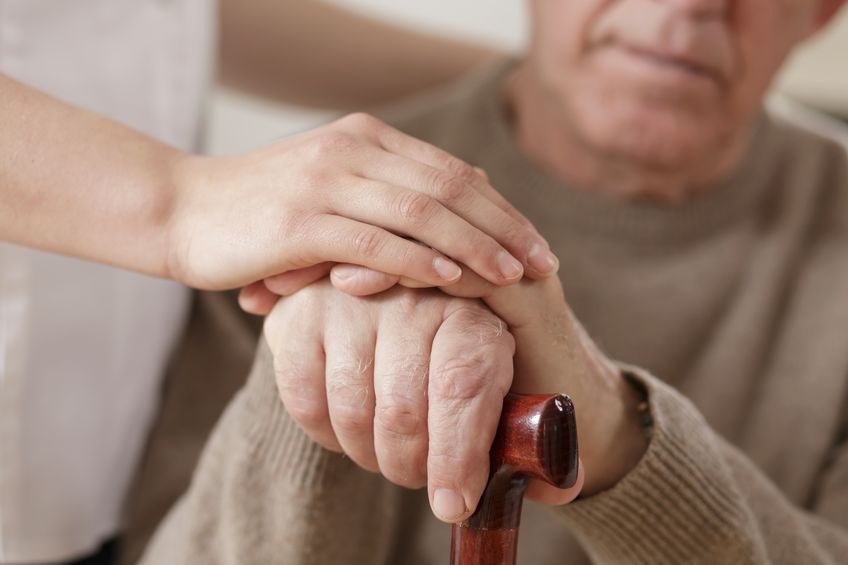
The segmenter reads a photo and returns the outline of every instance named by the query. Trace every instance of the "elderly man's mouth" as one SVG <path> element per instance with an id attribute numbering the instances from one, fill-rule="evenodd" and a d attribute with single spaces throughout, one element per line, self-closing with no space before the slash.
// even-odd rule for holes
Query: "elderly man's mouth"
<path id="1" fill-rule="evenodd" d="M 692 59 L 666 54 L 660 51 L 636 46 L 623 45 L 621 48 L 629 52 L 635 56 L 643 57 L 655 64 L 667 67 L 682 72 L 705 75 L 712 77 L 715 73 L 708 67 Z"/>
<path id="2" fill-rule="evenodd" d="M 727 82 L 722 73 L 698 60 L 652 48 L 615 42 L 604 45 L 594 54 L 600 61 L 602 65 L 608 65 L 624 76 L 635 76 L 642 80 L 682 86 L 702 86 L 721 87 Z"/>

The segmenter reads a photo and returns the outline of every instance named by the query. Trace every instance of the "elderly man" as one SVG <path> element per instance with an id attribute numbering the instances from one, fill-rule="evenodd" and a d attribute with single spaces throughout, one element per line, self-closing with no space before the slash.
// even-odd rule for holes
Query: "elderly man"
<path id="1" fill-rule="evenodd" d="M 520 560 L 535 565 L 574 563 L 838 563 L 848 556 L 848 305 L 842 296 L 848 269 L 848 164 L 844 145 L 773 117 L 762 108 L 769 82 L 792 49 L 838 10 L 839 0 L 533 0 L 533 41 L 523 60 L 488 69 L 392 120 L 394 124 L 479 166 L 549 241 L 561 263 L 559 278 L 494 289 L 471 277 L 443 290 L 395 288 L 368 298 L 355 298 L 321 281 L 280 301 L 266 321 L 266 339 L 246 387 L 231 404 L 209 443 L 190 490 L 163 524 L 143 563 L 439 564 L 448 562 L 446 526 L 470 515 L 482 490 L 499 405 L 505 392 L 567 391 L 575 400 L 584 473 L 576 488 L 563 492 L 536 486 L 524 515 Z M 332 282 L 356 295 L 396 282 L 358 268 L 338 267 Z M 431 204 L 424 197 L 399 203 L 409 222 L 426 222 Z M 254 290 L 244 305 L 262 311 L 269 297 Z"/>

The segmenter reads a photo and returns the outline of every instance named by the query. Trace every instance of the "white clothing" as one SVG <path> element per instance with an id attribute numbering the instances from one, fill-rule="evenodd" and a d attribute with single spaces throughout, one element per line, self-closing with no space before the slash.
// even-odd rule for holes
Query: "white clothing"
<path id="1" fill-rule="evenodd" d="M 0 563 L 64 561 L 94 551 L 101 542 L 120 531 L 123 502 L 155 411 L 162 374 L 187 312 L 189 291 L 174 283 L 7 244 L 0 244 Z M 200 117 L 211 74 L 216 10 L 213 0 L 0 0 L 0 72 L 66 101 L 108 116 L 172 145 L 188 150 L 196 145 Z"/>

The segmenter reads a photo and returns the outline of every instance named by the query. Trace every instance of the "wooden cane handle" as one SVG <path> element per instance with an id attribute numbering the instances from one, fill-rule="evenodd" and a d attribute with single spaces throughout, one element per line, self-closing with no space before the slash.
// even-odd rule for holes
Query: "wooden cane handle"
<path id="1" fill-rule="evenodd" d="M 510 394 L 505 399 L 498 430 L 490 452 L 490 478 L 474 514 L 464 522 L 454 525 L 452 531 L 451 565 L 515 565 L 517 541 L 523 495 L 530 479 L 539 479 L 562 489 L 575 485 L 578 469 L 577 437 L 573 403 L 566 395 L 516 395 Z"/>

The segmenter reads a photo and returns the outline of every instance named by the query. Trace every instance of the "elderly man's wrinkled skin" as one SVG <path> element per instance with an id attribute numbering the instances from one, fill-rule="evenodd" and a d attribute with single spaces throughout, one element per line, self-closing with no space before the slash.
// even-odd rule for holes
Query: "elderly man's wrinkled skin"
<path id="1" fill-rule="evenodd" d="M 515 341 L 505 324 L 478 300 L 454 298 L 435 290 L 413 290 L 397 287 L 365 300 L 342 294 L 325 281 L 309 287 L 282 301 L 266 321 L 265 333 L 275 358 L 275 371 L 280 395 L 290 413 L 313 439 L 329 449 L 345 453 L 363 468 L 384 474 L 391 482 L 414 489 L 430 484 L 431 498 L 440 500 L 444 519 L 456 519 L 477 501 L 488 476 L 488 448 L 494 437 L 503 398 L 514 382 L 512 362 Z M 556 495 L 563 501 L 571 500 L 580 490 L 579 486 Z"/>
<path id="2" fill-rule="evenodd" d="M 517 136 L 524 149 L 538 164 L 579 187 L 621 195 L 679 200 L 713 185 L 731 172 L 746 149 L 751 125 L 759 114 L 765 92 L 792 48 L 830 18 L 843 0 L 535 0 L 531 3 L 535 28 L 527 57 L 510 86 L 515 108 Z"/>
<path id="3" fill-rule="evenodd" d="M 605 193 L 612 197 L 650 199 L 667 206 L 711 188 L 731 174 L 747 150 L 751 131 L 771 80 L 792 49 L 830 19 L 844 0 L 535 0 L 531 3 L 534 32 L 528 54 L 504 86 L 516 137 L 524 153 L 550 174 L 584 190 Z M 521 392 L 564 391 L 575 397 L 582 461 L 586 468 L 584 494 L 592 494 L 616 484 L 638 461 L 647 446 L 635 408 L 637 397 L 571 314 L 558 280 L 528 281 L 509 288 L 496 288 L 467 272 L 459 283 L 441 290 L 479 308 L 478 296 L 508 326 L 516 345 L 514 390 Z M 434 464 L 426 438 L 416 438 L 410 450 L 390 450 L 362 464 L 403 485 L 394 472 L 403 457 L 426 462 L 430 500 L 438 517 L 450 521 L 462 520 L 473 509 L 483 486 L 476 474 L 468 480 L 465 469 L 485 468 L 493 416 L 477 409 L 484 390 L 464 389 L 465 394 L 447 401 L 418 392 L 406 398 L 420 416 L 426 412 L 428 438 L 442 443 L 455 429 L 437 413 L 478 414 L 465 421 L 483 430 L 475 445 L 460 441 L 453 448 L 454 467 Z M 378 331 L 375 340 L 349 350 L 351 360 L 390 348 L 420 351 L 442 361 L 452 355 L 459 364 L 469 353 L 451 345 L 455 338 L 434 340 L 432 330 L 405 333 L 416 338 L 400 343 Z M 415 288 L 423 285 L 350 265 L 337 265 L 330 276 L 334 285 L 347 293 L 362 296 L 383 291 L 398 283 Z M 299 421 L 317 442 L 334 449 L 351 433 L 332 416 L 333 374 L 317 367 L 306 376 L 326 389 L 331 408 L 328 417 Z M 322 320 L 338 335 L 357 336 L 364 323 L 360 317 L 339 313 L 337 305 L 352 300 L 325 287 L 314 309 L 331 313 Z M 267 314 L 277 298 L 266 288 L 255 284 L 241 296 L 244 309 Z M 265 324 L 273 348 L 273 329 L 292 319 L 293 299 L 281 300 Z M 366 451 L 383 432 L 379 418 L 357 429 Z M 533 497 L 549 504 L 568 502 L 576 492 L 558 493 L 536 487 Z M 443 506 L 433 493 L 446 489 L 460 491 L 465 506 L 457 516 L 457 504 Z M 298 351 L 320 353 L 319 339 L 307 343 L 300 339 Z M 390 308 L 379 298 L 370 298 L 369 308 Z M 396 385 L 401 388 L 409 375 L 393 373 Z M 283 395 L 285 404 L 297 415 L 295 401 Z M 395 293 L 431 292 L 395 289 Z M 427 377 L 434 378 L 432 359 Z M 382 411 L 377 397 L 374 414 Z M 491 367 L 500 376 L 504 369 Z"/>

